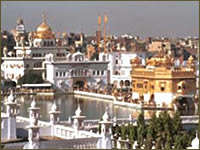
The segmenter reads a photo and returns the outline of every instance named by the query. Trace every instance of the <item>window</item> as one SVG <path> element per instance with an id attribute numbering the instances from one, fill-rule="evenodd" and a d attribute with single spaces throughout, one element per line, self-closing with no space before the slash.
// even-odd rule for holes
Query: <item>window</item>
<path id="1" fill-rule="evenodd" d="M 101 73 L 101 75 L 104 75 L 104 70 L 102 70 Z"/>
<path id="2" fill-rule="evenodd" d="M 4 120 L 2 120 L 1 123 L 1 129 L 4 129 Z"/>
<path id="3" fill-rule="evenodd" d="M 118 59 L 117 60 L 116 58 L 115 63 L 118 64 Z"/>
<path id="4" fill-rule="evenodd" d="M 56 72 L 56 77 L 58 77 L 58 72 Z"/>
<path id="5" fill-rule="evenodd" d="M 135 80 L 133 80 L 132 85 L 134 89 L 135 87 Z"/>
<path id="6" fill-rule="evenodd" d="M 106 57 L 107 56 L 103 55 L 103 61 L 106 61 Z"/>
<path id="7" fill-rule="evenodd" d="M 63 72 L 63 76 L 65 76 L 65 72 Z"/>
<path id="8" fill-rule="evenodd" d="M 147 81 L 144 81 L 144 88 L 147 89 L 148 83 Z"/>
<path id="9" fill-rule="evenodd" d="M 166 83 L 165 82 L 161 82 L 160 85 L 160 89 L 162 92 L 165 91 L 165 85 Z"/>
<path id="10" fill-rule="evenodd" d="M 97 75 L 99 75 L 99 69 L 97 72 Z"/>
<path id="11" fill-rule="evenodd" d="M 161 91 L 164 91 L 166 89 L 163 87 L 161 87 Z"/>
<path id="12" fill-rule="evenodd" d="M 95 75 L 95 71 L 93 71 L 93 75 Z"/>
<path id="13" fill-rule="evenodd" d="M 143 88 L 143 84 L 142 83 L 138 83 L 137 86 L 137 88 Z"/>
<path id="14" fill-rule="evenodd" d="M 74 76 L 74 70 L 71 71 L 71 76 Z"/>

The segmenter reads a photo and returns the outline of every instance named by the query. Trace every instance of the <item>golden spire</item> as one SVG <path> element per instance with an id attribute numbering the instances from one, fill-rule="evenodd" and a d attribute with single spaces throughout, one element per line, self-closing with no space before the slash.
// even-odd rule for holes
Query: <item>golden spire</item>
<path id="1" fill-rule="evenodd" d="M 98 18 L 98 24 L 101 25 L 101 17 L 99 13 Z"/>
<path id="2" fill-rule="evenodd" d="M 98 53 L 102 52 L 101 51 L 100 45 L 101 37 L 101 17 L 99 13 L 98 15 L 98 29 L 99 27 L 98 32 L 98 38 L 97 36 L 98 40 Z"/>
<path id="3" fill-rule="evenodd" d="M 47 24 L 46 23 L 46 15 L 43 11 L 42 19 L 43 17 L 43 23 Z"/>
<path id="4" fill-rule="evenodd" d="M 104 12 L 104 53 L 106 53 L 107 52 L 106 47 L 106 25 L 108 21 L 108 18 L 106 14 Z"/>

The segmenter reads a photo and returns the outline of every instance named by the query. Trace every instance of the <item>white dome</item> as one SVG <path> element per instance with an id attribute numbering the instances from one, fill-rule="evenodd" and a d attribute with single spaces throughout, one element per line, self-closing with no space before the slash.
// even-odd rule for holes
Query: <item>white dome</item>
<path id="1" fill-rule="evenodd" d="M 191 146 L 192 144 L 192 148 L 197 149 L 199 149 L 199 139 L 197 135 L 196 136 L 192 141 Z"/>
<path id="2" fill-rule="evenodd" d="M 76 108 L 75 115 L 77 116 L 81 116 L 81 112 L 82 112 L 80 108 L 80 104 L 79 103 L 77 110 Z"/>
<path id="3" fill-rule="evenodd" d="M 79 51 L 77 51 L 77 52 L 73 54 L 73 58 L 74 57 L 78 55 L 82 55 L 83 57 L 83 54 Z"/>
<path id="4" fill-rule="evenodd" d="M 106 111 L 103 116 L 103 118 L 102 116 L 103 121 L 109 121 L 110 120 L 110 116 L 108 112 L 108 107 L 106 107 Z"/>
<path id="5" fill-rule="evenodd" d="M 83 61 L 84 59 L 84 54 L 78 51 L 76 53 L 72 54 L 72 59 L 75 61 Z"/>
<path id="6" fill-rule="evenodd" d="M 36 102 L 34 98 L 31 104 L 32 109 L 33 108 L 36 107 Z"/>
<path id="7" fill-rule="evenodd" d="M 71 61 L 70 57 L 73 55 L 70 53 L 69 53 L 66 55 L 67 61 Z"/>
<path id="8" fill-rule="evenodd" d="M 55 101 L 51 108 L 52 111 L 57 111 L 58 109 L 56 104 Z"/>
<path id="9" fill-rule="evenodd" d="M 11 90 L 10 95 L 8 97 L 8 102 L 14 102 L 14 99 L 13 90 Z"/>

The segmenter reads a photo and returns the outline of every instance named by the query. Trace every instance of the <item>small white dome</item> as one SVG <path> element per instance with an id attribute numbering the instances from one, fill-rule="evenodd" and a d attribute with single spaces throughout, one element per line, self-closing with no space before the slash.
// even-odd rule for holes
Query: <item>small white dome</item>
<path id="1" fill-rule="evenodd" d="M 110 120 L 110 116 L 108 111 L 108 107 L 106 107 L 106 111 L 103 116 L 103 118 L 102 116 L 103 121 L 109 121 Z"/>
<path id="2" fill-rule="evenodd" d="M 197 133 L 196 136 L 192 141 L 191 146 L 192 144 L 192 148 L 197 149 L 199 149 L 199 139 Z"/>
<path id="3" fill-rule="evenodd" d="M 117 120 L 117 118 L 115 116 L 113 119 L 113 122 L 116 122 Z"/>
<path id="4" fill-rule="evenodd" d="M 8 102 L 14 102 L 14 99 L 13 90 L 11 90 L 10 95 L 8 97 Z"/>
<path id="5" fill-rule="evenodd" d="M 80 104 L 79 103 L 77 110 L 76 108 L 75 115 L 77 116 L 81 116 L 81 112 L 82 112 L 80 108 Z"/>
<path id="6" fill-rule="evenodd" d="M 36 102 L 34 98 L 31 104 L 32 109 L 33 108 L 36 107 Z"/>
<path id="7" fill-rule="evenodd" d="M 52 111 L 57 111 L 58 109 L 58 108 L 55 102 L 54 103 L 51 108 Z"/>

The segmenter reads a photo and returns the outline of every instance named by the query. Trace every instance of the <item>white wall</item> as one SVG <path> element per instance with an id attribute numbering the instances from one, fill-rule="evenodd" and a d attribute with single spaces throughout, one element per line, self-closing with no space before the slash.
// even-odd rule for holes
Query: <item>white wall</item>
<path id="1" fill-rule="evenodd" d="M 158 104 L 162 105 L 163 102 L 167 104 L 168 105 L 172 102 L 173 98 L 173 94 L 171 93 L 154 93 L 154 99 L 157 105 Z"/>

